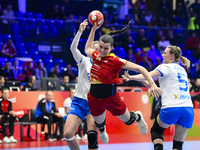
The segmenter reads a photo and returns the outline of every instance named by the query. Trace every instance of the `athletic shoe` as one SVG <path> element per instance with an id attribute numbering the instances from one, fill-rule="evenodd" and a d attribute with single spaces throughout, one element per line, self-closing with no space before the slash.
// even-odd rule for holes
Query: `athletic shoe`
<path id="1" fill-rule="evenodd" d="M 84 134 L 82 138 L 82 140 L 87 140 L 87 134 Z"/>
<path id="2" fill-rule="evenodd" d="M 10 139 L 6 136 L 3 138 L 3 143 L 11 143 Z"/>
<path id="3" fill-rule="evenodd" d="M 53 135 L 49 135 L 49 141 L 53 142 L 53 141 L 57 140 Z"/>
<path id="4" fill-rule="evenodd" d="M 143 117 L 142 112 L 138 111 L 135 112 L 137 113 L 135 114 L 140 115 L 140 119 L 141 120 L 137 121 L 137 123 L 139 127 L 140 132 L 143 136 L 144 135 L 146 134 L 148 130 L 148 126 Z"/>
<path id="5" fill-rule="evenodd" d="M 59 138 L 63 141 L 65 141 L 66 140 L 64 136 L 65 135 L 60 135 Z"/>
<path id="6" fill-rule="evenodd" d="M 17 143 L 17 142 L 16 138 L 15 140 L 13 136 L 9 136 L 11 137 L 9 138 L 12 143 Z"/>
<path id="7" fill-rule="evenodd" d="M 81 136 L 80 138 L 79 134 L 75 134 L 77 135 L 75 136 L 77 140 L 81 140 Z"/>
<path id="8" fill-rule="evenodd" d="M 106 127 L 103 132 L 99 132 L 99 136 L 101 140 L 104 144 L 107 144 L 109 140 L 108 134 L 106 132 Z"/>

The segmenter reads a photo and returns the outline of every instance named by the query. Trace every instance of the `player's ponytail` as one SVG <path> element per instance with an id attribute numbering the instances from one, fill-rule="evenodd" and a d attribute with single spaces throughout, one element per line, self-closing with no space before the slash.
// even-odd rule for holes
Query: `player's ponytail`
<path id="1" fill-rule="evenodd" d="M 126 32 L 129 27 L 129 23 L 130 24 L 132 20 L 130 21 L 129 22 L 126 26 L 127 27 L 122 28 L 124 29 L 111 31 L 110 32 L 106 34 L 101 36 L 99 40 L 100 41 L 104 42 L 105 43 L 110 43 L 111 47 L 113 46 L 114 42 L 113 38 L 112 37 L 113 35 L 117 35 L 125 32 L 125 30 Z"/>
<path id="2" fill-rule="evenodd" d="M 181 61 L 182 65 L 186 66 L 187 68 L 190 67 L 190 62 L 186 57 L 182 56 L 181 55 L 181 51 L 180 47 L 174 46 L 168 46 L 169 49 L 170 47 L 170 54 L 174 54 L 175 58 L 175 62 L 179 62 L 181 58 Z"/>

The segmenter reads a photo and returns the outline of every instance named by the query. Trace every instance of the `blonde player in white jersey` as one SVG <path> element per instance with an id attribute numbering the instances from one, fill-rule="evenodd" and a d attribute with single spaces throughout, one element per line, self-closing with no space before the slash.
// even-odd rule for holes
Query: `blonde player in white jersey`
<path id="1" fill-rule="evenodd" d="M 83 20 L 85 21 L 80 24 L 79 29 L 72 43 L 70 48 L 74 58 L 77 63 L 79 72 L 78 73 L 79 77 L 78 78 L 78 86 L 77 86 L 75 94 L 70 107 L 69 110 L 65 125 L 64 133 L 67 143 L 71 150 L 80 150 L 79 145 L 77 140 L 74 136 L 75 133 L 80 124 L 86 116 L 87 120 L 88 130 L 88 149 L 91 150 L 97 150 L 98 148 L 98 139 L 97 141 L 98 133 L 92 116 L 90 113 L 88 105 L 87 96 L 88 92 L 90 88 L 90 72 L 92 65 L 92 61 L 90 58 L 83 55 L 80 52 L 77 48 L 82 33 L 85 29 L 88 24 L 87 20 Z M 98 49 L 98 42 L 94 43 L 93 45 L 95 49 Z"/>
<path id="2" fill-rule="evenodd" d="M 183 66 L 190 67 L 190 61 L 186 58 L 181 55 L 181 49 L 176 46 L 168 46 L 162 55 L 163 59 L 163 64 L 160 65 L 154 70 L 149 73 L 153 77 L 159 76 L 159 80 L 161 92 L 161 99 L 162 107 L 160 113 L 155 121 L 153 126 L 151 129 L 151 136 L 154 146 L 154 150 L 163 150 L 163 134 L 166 128 L 175 123 L 175 133 L 173 141 L 173 150 L 182 150 L 182 146 L 186 135 L 189 128 L 192 128 L 194 117 L 193 105 L 191 99 L 188 86 L 188 79 L 187 74 L 184 68 L 179 65 L 180 58 Z M 127 80 L 132 80 L 143 81 L 144 84 L 148 86 L 148 84 L 145 80 L 145 78 L 141 75 L 130 76 L 126 70 L 123 76 L 124 80 L 129 81 Z"/>

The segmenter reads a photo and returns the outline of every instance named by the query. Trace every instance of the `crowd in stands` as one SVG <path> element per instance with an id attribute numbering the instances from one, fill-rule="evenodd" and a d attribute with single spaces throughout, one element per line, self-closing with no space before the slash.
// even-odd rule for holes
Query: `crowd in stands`
<path id="1" fill-rule="evenodd" d="M 183 51 L 183 55 L 188 57 L 191 62 L 191 67 L 187 69 L 188 75 L 191 79 L 192 83 L 194 84 L 199 72 L 200 43 L 199 34 L 199 11 L 200 3 L 196 0 L 193 4 L 188 1 L 184 2 L 183 0 L 177 1 L 176 7 L 177 7 L 175 11 L 172 10 L 169 2 L 165 0 L 160 0 L 158 6 L 159 15 L 158 13 L 157 15 L 152 11 L 147 10 L 145 1 L 141 0 L 137 0 L 135 4 L 129 1 L 129 14 L 125 15 L 125 19 L 119 19 L 117 14 L 109 15 L 104 12 L 104 23 L 101 28 L 95 36 L 97 38 L 103 34 L 105 34 L 112 30 L 120 29 L 126 25 L 131 19 L 132 21 L 130 27 L 124 34 L 114 36 L 115 43 L 113 52 L 117 55 L 130 61 L 142 65 L 149 71 L 153 70 L 158 65 L 162 62 L 162 54 L 165 48 L 170 45 L 180 46 Z M 42 77 L 58 77 L 62 80 L 66 74 L 69 76 L 69 82 L 74 83 L 78 72 L 70 72 L 71 65 L 75 68 L 75 64 L 63 65 L 61 70 L 61 64 L 53 63 L 54 66 L 48 67 L 47 61 L 41 55 L 40 61 L 35 57 L 43 53 L 38 51 L 36 42 L 30 42 L 27 37 L 35 36 L 31 32 L 23 31 L 27 27 L 30 31 L 37 32 L 37 28 L 35 31 L 35 23 L 40 25 L 41 32 L 38 34 L 43 34 L 44 28 L 47 33 L 42 38 L 49 38 L 49 33 L 53 38 L 53 32 L 56 28 L 63 28 L 62 33 L 58 32 L 56 37 L 61 37 L 60 35 L 65 38 L 59 38 L 59 40 L 64 40 L 69 46 L 72 39 L 78 26 L 87 16 L 75 16 L 66 10 L 65 11 L 65 6 L 56 4 L 53 8 L 49 10 L 48 15 L 44 16 L 39 13 L 32 13 L 28 12 L 24 14 L 18 11 L 14 12 L 11 5 L 7 5 L 5 9 L 0 8 L 0 15 L 3 16 L 1 20 L 1 29 L 2 37 L 0 41 L 4 42 L 1 49 L 1 57 L 6 58 L 4 66 L 1 66 L 0 75 L 5 77 L 6 80 L 17 80 L 19 79 L 28 82 L 28 78 L 34 74 L 38 80 Z M 61 22 L 57 22 L 57 25 L 54 21 L 46 22 L 44 20 L 33 23 L 34 22 L 27 22 L 12 18 L 17 17 L 44 19 L 42 18 L 66 21 L 61 27 Z M 28 56 L 32 57 L 34 61 L 26 63 L 26 65 L 20 66 L 18 61 L 14 57 L 23 57 Z M 84 49 L 85 42 L 89 34 L 91 26 L 88 25 L 82 36 L 82 40 L 80 43 L 80 49 Z M 4 38 L 4 34 L 6 27 L 9 23 L 11 38 Z M 23 48 L 26 48 L 26 54 L 22 55 Z M 17 27 L 20 28 L 20 32 L 16 33 Z M 24 75 L 24 79 L 21 79 L 19 75 Z M 47 58 L 51 59 L 48 54 Z M 31 43 L 34 45 L 32 49 Z M 130 73 L 135 75 L 135 72 Z"/>

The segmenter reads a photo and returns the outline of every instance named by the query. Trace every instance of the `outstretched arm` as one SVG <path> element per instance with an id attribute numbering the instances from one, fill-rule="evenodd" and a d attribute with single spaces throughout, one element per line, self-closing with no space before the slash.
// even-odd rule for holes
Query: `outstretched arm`
<path id="1" fill-rule="evenodd" d="M 82 57 L 82 55 L 78 49 L 78 44 L 82 33 L 85 29 L 88 24 L 87 19 L 85 20 L 80 24 L 79 29 L 77 33 L 72 42 L 70 49 L 76 62 L 79 63 L 81 61 Z"/>
<path id="2" fill-rule="evenodd" d="M 96 23 L 94 25 L 91 30 L 87 41 L 85 47 L 85 53 L 91 58 L 92 58 L 92 54 L 94 50 L 93 47 L 94 38 L 96 30 L 104 23 L 102 22 L 101 24 L 97 26 Z"/>
<path id="3" fill-rule="evenodd" d="M 136 77 L 134 76 L 130 76 L 128 73 L 128 71 L 125 71 L 125 74 L 121 76 L 125 79 L 123 80 L 127 80 L 125 81 L 133 80 L 140 81 L 147 80 L 149 84 L 150 88 L 151 95 L 154 97 L 158 97 L 159 93 L 160 95 L 160 90 L 156 85 L 151 76 L 145 68 L 139 65 L 132 63 L 128 61 L 124 67 L 122 68 L 135 71 L 142 73 L 140 75 L 136 75 Z M 157 75 L 153 73 L 153 77 L 157 76 Z"/>

